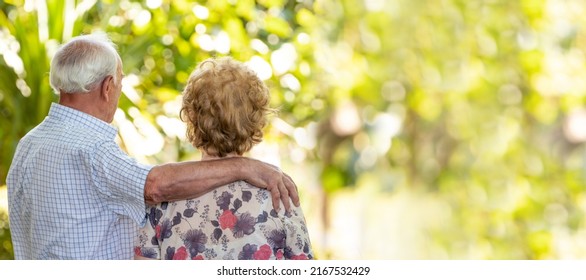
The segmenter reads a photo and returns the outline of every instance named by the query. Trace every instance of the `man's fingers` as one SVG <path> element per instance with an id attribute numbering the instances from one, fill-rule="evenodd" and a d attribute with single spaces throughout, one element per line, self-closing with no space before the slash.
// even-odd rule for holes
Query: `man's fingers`
<path id="1" fill-rule="evenodd" d="M 278 186 L 274 186 L 268 185 L 267 188 L 271 193 L 273 207 L 277 213 L 279 212 L 280 208 L 281 195 Z"/>
<path id="2" fill-rule="evenodd" d="M 285 185 L 281 180 L 279 183 L 279 187 L 281 195 L 280 196 L 283 203 L 284 207 L 287 212 L 289 211 L 291 207 L 290 202 L 289 191 L 288 191 L 286 186 Z"/>
<path id="3" fill-rule="evenodd" d="M 278 167 L 269 164 L 265 164 L 265 166 L 269 166 L 272 170 L 271 172 L 264 173 L 266 176 L 263 185 L 271 192 L 273 207 L 277 212 L 280 210 L 281 202 L 286 211 L 290 211 L 292 206 L 291 205 L 291 200 L 295 206 L 300 207 L 300 202 L 297 187 L 293 180 L 292 180 L 290 176 L 282 172 Z"/>
<path id="4" fill-rule="evenodd" d="M 297 193 L 297 187 L 296 185 L 292 179 L 288 174 L 284 173 L 283 174 L 286 178 L 287 182 L 290 182 L 287 184 L 289 184 L 293 185 Z"/>
<path id="5" fill-rule="evenodd" d="M 285 176 L 284 181 L 285 186 L 288 192 L 288 196 L 290 197 L 293 202 L 294 205 L 298 207 L 300 206 L 300 201 L 298 193 L 298 190 L 296 185 L 289 175 L 288 175 L 284 173 Z"/>

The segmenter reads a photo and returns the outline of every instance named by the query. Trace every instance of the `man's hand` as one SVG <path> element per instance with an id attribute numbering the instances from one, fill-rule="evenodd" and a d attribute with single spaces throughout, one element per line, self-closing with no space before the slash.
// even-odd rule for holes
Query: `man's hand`
<path id="1" fill-rule="evenodd" d="M 271 192 L 273 207 L 278 212 L 280 205 L 281 200 L 287 212 L 291 209 L 290 200 L 294 203 L 295 207 L 300 205 L 297 187 L 291 178 L 277 167 L 254 159 L 247 159 L 245 173 L 246 171 L 247 182 L 258 187 L 266 189 Z"/>

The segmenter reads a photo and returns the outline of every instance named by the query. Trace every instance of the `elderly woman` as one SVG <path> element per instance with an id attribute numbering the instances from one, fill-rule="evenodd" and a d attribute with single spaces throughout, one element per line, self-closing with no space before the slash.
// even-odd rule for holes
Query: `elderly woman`
<path id="1" fill-rule="evenodd" d="M 288 213 L 281 207 L 279 213 L 272 209 L 270 192 L 253 186 L 243 181 L 239 181 L 218 188 L 196 199 L 186 200 L 160 204 L 149 209 L 147 225 L 140 230 L 135 249 L 136 258 L 167 259 L 312 259 L 313 255 L 304 217 L 301 208 L 293 206 Z M 187 122 L 187 135 L 190 142 L 201 151 L 203 161 L 214 160 L 226 157 L 238 157 L 249 151 L 254 145 L 262 141 L 263 129 L 267 122 L 267 114 L 272 111 L 269 107 L 269 93 L 266 86 L 253 71 L 241 63 L 229 58 L 207 59 L 194 70 L 183 93 L 182 119 Z"/>

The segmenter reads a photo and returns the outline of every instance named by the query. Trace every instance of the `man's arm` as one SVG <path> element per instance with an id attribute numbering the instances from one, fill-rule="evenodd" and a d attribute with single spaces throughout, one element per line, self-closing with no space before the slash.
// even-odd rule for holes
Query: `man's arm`
<path id="1" fill-rule="evenodd" d="M 299 199 L 296 186 L 290 177 L 274 166 L 253 159 L 242 157 L 224 159 L 163 164 L 152 168 L 147 177 L 144 196 L 147 204 L 156 204 L 161 202 L 195 198 L 217 187 L 239 180 L 243 180 L 255 186 L 269 190 L 272 196 L 273 207 L 278 210 L 281 200 L 286 210 L 290 210 L 290 198 L 295 205 L 299 207 Z"/>

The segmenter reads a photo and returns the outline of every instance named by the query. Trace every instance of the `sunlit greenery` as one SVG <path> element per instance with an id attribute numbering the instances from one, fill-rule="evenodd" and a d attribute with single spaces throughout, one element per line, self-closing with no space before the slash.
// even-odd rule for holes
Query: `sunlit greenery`
<path id="1" fill-rule="evenodd" d="M 586 7 L 581 0 L 452 0 L 430 1 L 392 0 L 335 0 L 190 1 L 184 0 L 114 1 L 11 1 L 0 1 L 0 185 L 4 184 L 17 141 L 45 117 L 51 101 L 57 100 L 48 83 L 49 60 L 58 45 L 73 36 L 98 30 L 106 31 L 119 47 L 126 75 L 119 109 L 113 124 L 120 128 L 120 145 L 139 160 L 153 164 L 198 158 L 199 154 L 184 139 L 184 126 L 178 118 L 180 93 L 193 67 L 207 57 L 228 55 L 250 64 L 270 86 L 273 105 L 279 109 L 266 133 L 264 142 L 249 154 L 279 165 L 292 175 L 299 186 L 318 258 L 376 258 L 517 259 L 586 258 L 585 247 L 585 171 L 586 111 L 584 107 L 586 92 L 586 20 L 581 13 Z M 401 226 L 398 220 L 421 223 L 416 229 L 404 228 L 426 246 L 410 246 L 392 229 L 394 237 L 372 243 L 368 236 L 384 236 L 389 227 Z M 338 227 L 338 220 L 350 220 L 348 212 L 370 228 Z M 10 258 L 10 246 L 2 246 L 8 236 L 0 223 L 0 258 Z M 364 249 L 362 253 L 344 253 L 349 245 L 329 240 L 348 240 Z M 403 211 L 380 215 L 390 209 Z"/>

